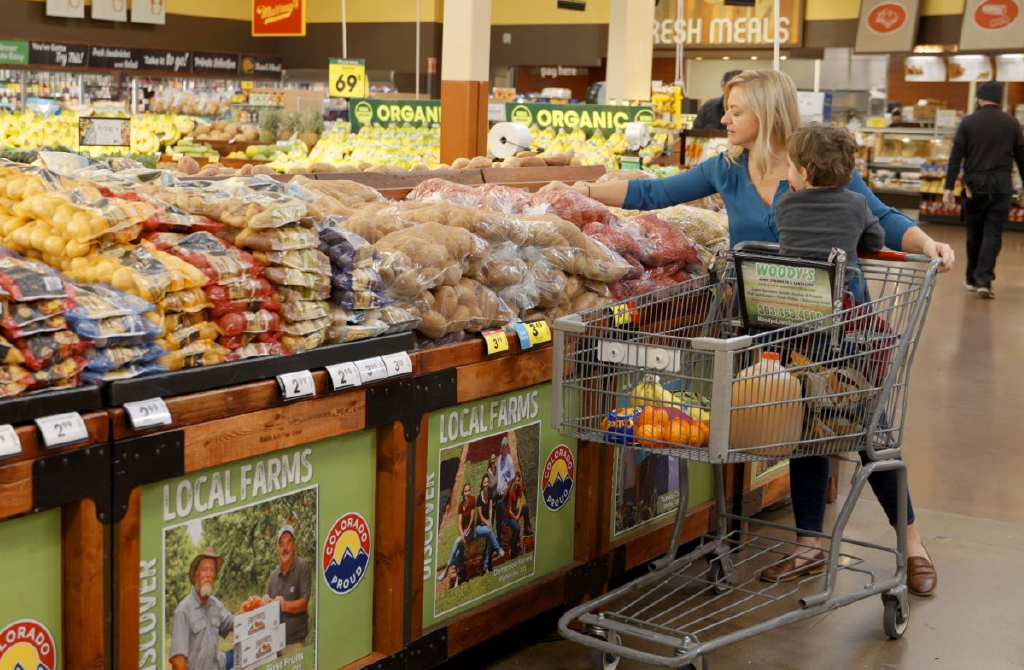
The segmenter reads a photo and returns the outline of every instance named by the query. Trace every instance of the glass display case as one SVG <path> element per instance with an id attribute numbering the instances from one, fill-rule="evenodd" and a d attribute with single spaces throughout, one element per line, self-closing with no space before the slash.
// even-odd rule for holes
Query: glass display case
<path id="1" fill-rule="evenodd" d="M 905 210 L 917 210 L 923 215 L 932 215 L 932 210 L 939 211 L 932 201 L 941 199 L 943 183 L 955 129 L 937 128 L 909 128 L 892 127 L 881 129 L 862 129 L 858 131 L 867 150 L 867 170 L 866 181 L 878 197 L 891 206 Z M 942 212 L 941 216 L 953 216 L 959 214 L 951 210 Z"/>

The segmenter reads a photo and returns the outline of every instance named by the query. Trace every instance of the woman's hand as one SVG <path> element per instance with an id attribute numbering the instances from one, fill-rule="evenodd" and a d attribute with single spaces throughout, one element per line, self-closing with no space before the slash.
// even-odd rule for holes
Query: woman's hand
<path id="1" fill-rule="evenodd" d="M 554 181 L 540 188 L 538 192 L 548 192 L 560 190 L 574 190 L 581 194 L 586 195 L 588 189 L 585 185 L 581 186 L 577 185 L 571 185 L 558 181 Z"/>
<path id="2" fill-rule="evenodd" d="M 951 269 L 955 262 L 955 255 L 954 251 L 950 245 L 942 243 L 930 239 L 923 246 L 922 253 L 932 259 L 940 258 L 942 262 L 939 268 L 939 272 L 945 272 Z"/>

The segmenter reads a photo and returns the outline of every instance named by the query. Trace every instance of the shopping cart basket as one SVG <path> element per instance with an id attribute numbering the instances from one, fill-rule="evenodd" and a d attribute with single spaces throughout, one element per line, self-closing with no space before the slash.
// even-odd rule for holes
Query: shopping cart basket
<path id="1" fill-rule="evenodd" d="M 889 251 L 862 259 L 856 280 L 848 285 L 841 271 L 830 276 L 835 289 L 831 309 L 798 305 L 810 285 L 807 271 L 777 271 L 766 303 L 751 298 L 749 264 L 767 260 L 730 252 L 720 260 L 718 272 L 606 307 L 555 321 L 553 420 L 563 435 L 622 448 L 639 448 L 679 458 L 679 508 L 667 553 L 642 577 L 567 612 L 558 623 L 562 636 L 590 647 L 594 668 L 612 669 L 622 657 L 664 667 L 705 669 L 709 652 L 769 630 L 880 594 L 884 603 L 883 630 L 896 640 L 908 625 L 906 471 L 900 455 L 911 365 L 933 292 L 939 261 Z M 800 533 L 823 538 L 824 578 L 808 576 L 788 582 L 759 582 L 760 571 L 807 547 L 774 536 L 797 530 L 727 512 L 722 464 L 814 456 L 839 456 L 860 451 L 867 453 L 866 466 L 858 459 L 851 490 L 830 533 Z M 899 505 L 895 548 L 844 536 L 852 511 L 871 473 L 888 470 L 897 472 Z M 716 531 L 700 538 L 698 548 L 677 559 L 688 499 L 688 461 L 714 464 Z M 850 550 L 882 557 L 887 567 L 877 573 Z M 840 572 L 857 580 L 854 590 L 836 589 Z M 772 263 L 752 266 L 770 275 Z M 785 327 L 764 328 L 773 319 Z"/>

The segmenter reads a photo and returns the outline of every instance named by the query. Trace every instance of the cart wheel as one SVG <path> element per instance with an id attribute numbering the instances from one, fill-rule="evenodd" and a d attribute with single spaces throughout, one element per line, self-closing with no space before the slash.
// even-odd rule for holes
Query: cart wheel
<path id="1" fill-rule="evenodd" d="M 708 580 L 711 584 L 710 589 L 717 595 L 724 595 L 730 593 L 732 589 L 731 585 L 727 581 L 730 576 L 725 570 L 720 560 L 712 560 L 709 564 L 708 574 Z M 698 667 L 697 670 L 702 670 Z"/>
<path id="2" fill-rule="evenodd" d="M 883 624 L 884 630 L 888 637 L 895 640 L 901 638 L 908 628 L 910 614 L 908 606 L 906 610 L 901 606 L 898 598 L 883 596 L 884 609 L 883 620 Z"/>
<path id="3" fill-rule="evenodd" d="M 592 670 L 616 670 L 621 660 L 619 656 L 596 649 L 591 649 L 591 666 Z M 617 633 L 613 632 L 609 633 L 603 630 L 591 630 L 589 634 L 597 638 L 619 645 L 621 644 L 621 639 Z"/>
<path id="4" fill-rule="evenodd" d="M 693 663 L 684 666 L 679 670 L 710 670 L 710 666 L 706 656 L 701 656 Z"/>

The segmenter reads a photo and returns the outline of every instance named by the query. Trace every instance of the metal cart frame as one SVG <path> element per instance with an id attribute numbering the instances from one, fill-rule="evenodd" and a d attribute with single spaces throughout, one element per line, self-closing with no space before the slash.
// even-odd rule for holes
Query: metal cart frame
<path id="1" fill-rule="evenodd" d="M 611 670 L 624 657 L 660 667 L 706 669 L 706 654 L 761 633 L 877 595 L 883 597 L 883 628 L 890 638 L 899 639 L 908 627 L 907 552 L 907 477 L 900 450 L 910 368 L 933 292 L 939 260 L 885 251 L 864 262 L 858 272 L 863 292 L 879 297 L 838 309 L 835 314 L 776 331 L 746 334 L 737 308 L 735 266 L 729 259 L 721 273 L 650 293 L 628 302 L 559 319 L 554 328 L 553 421 L 564 435 L 625 448 L 644 448 L 678 457 L 680 503 L 666 555 L 652 562 L 650 573 L 564 613 L 558 627 L 564 637 L 590 648 L 593 668 Z M 851 490 L 830 533 L 799 532 L 823 539 L 824 584 L 816 591 L 818 576 L 806 575 L 793 581 L 759 582 L 757 568 L 778 564 L 805 546 L 773 536 L 779 531 L 796 534 L 794 528 L 726 512 L 723 464 L 784 457 L 839 456 L 859 451 L 868 454 L 864 466 L 858 458 Z M 875 376 L 869 387 L 816 398 L 804 397 L 806 416 L 811 402 L 841 404 L 860 393 L 859 420 L 853 431 L 842 435 L 809 433 L 807 418 L 795 443 L 737 444 L 729 421 L 743 411 L 758 411 L 766 427 L 779 418 L 787 403 L 736 398 L 733 382 L 737 364 L 762 349 L 791 350 L 798 346 L 826 356 L 825 368 L 850 365 Z M 706 447 L 668 438 L 655 444 L 632 441 L 610 431 L 600 419 L 621 405 L 630 383 L 658 372 L 690 388 L 699 386 L 707 391 L 710 416 L 710 439 Z M 884 471 L 897 472 L 898 501 L 895 548 L 850 538 L 845 533 L 851 514 L 871 474 Z M 714 464 L 716 532 L 702 537 L 696 549 L 677 559 L 688 500 L 688 462 L 692 460 Z M 896 566 L 889 574 L 876 574 L 847 547 L 879 553 Z M 839 573 L 860 575 L 862 587 L 837 594 Z M 785 612 L 750 621 L 757 614 L 788 605 Z M 659 393 L 657 398 L 640 398 L 651 403 L 672 405 Z M 836 281 L 837 294 L 846 288 L 845 282 Z M 823 369 L 805 358 L 806 368 Z M 823 417 L 828 424 L 837 414 Z"/>

